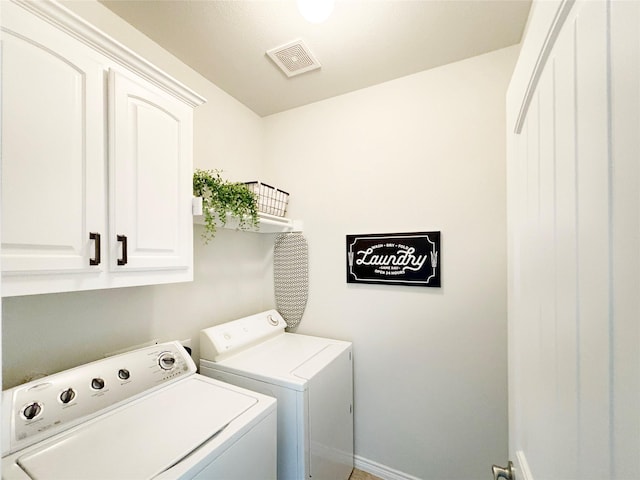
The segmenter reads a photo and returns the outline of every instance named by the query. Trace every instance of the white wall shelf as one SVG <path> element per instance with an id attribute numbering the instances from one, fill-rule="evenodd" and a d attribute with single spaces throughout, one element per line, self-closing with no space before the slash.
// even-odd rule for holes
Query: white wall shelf
<path id="1" fill-rule="evenodd" d="M 303 222 L 299 220 L 294 220 L 258 212 L 258 228 L 246 230 L 247 232 L 260 233 L 275 233 L 298 232 L 303 231 Z M 228 229 L 238 229 L 239 220 L 238 219 L 228 214 L 226 223 L 223 227 L 218 221 L 217 227 Z M 205 225 L 205 220 L 204 215 L 194 215 L 194 224 Z"/>

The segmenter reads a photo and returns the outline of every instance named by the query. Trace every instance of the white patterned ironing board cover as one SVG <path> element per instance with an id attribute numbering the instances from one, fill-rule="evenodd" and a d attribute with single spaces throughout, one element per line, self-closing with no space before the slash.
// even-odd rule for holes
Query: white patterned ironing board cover
<path id="1" fill-rule="evenodd" d="M 274 246 L 274 284 L 276 308 L 283 317 L 289 328 L 295 328 L 300 323 L 306 306 L 308 295 L 308 243 L 302 234 L 298 232 L 281 234 L 277 237 Z"/>

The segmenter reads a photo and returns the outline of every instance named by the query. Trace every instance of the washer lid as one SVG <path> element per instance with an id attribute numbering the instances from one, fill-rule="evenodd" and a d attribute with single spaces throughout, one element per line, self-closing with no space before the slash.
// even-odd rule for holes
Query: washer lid
<path id="1" fill-rule="evenodd" d="M 223 387 L 199 376 L 193 376 L 140 399 L 54 439 L 18 458 L 17 464 L 33 479 L 63 478 L 68 479 L 122 479 L 126 478 L 151 479 L 176 464 L 194 450 L 228 426 L 233 420 L 259 402 L 256 398 Z"/>

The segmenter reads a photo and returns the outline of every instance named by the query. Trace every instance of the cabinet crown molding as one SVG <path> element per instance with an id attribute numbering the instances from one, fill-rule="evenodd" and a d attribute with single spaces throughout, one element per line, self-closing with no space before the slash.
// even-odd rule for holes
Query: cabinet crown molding
<path id="1" fill-rule="evenodd" d="M 167 74 L 119 42 L 104 33 L 62 5 L 53 0 L 30 1 L 26 0 L 11 0 L 16 4 L 59 28 L 83 43 L 98 51 L 113 61 L 125 67 L 141 76 L 173 96 L 193 107 L 200 106 L 207 100 L 182 83 Z"/>

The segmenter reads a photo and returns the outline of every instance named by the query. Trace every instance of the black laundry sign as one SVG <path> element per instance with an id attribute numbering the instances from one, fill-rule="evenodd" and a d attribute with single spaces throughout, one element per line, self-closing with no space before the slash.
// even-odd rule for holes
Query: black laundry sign
<path id="1" fill-rule="evenodd" d="M 346 255 L 347 267 L 347 283 L 364 283 L 406 285 L 428 287 L 441 287 L 441 279 L 440 232 L 417 232 L 409 233 L 347 235 Z"/>

